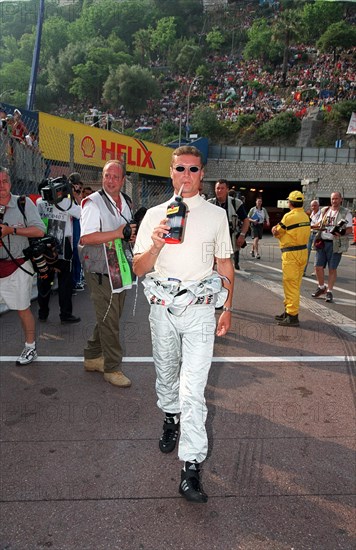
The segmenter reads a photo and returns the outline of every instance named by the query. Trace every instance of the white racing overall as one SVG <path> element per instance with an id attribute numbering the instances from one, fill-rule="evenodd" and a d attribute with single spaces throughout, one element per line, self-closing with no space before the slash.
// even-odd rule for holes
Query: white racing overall
<path id="1" fill-rule="evenodd" d="M 179 444 L 178 455 L 181 460 L 202 462 L 207 457 L 208 441 L 205 426 L 207 410 L 204 394 L 212 359 L 216 325 L 215 307 L 224 304 L 228 292 L 222 286 L 221 278 L 216 273 L 203 281 L 181 284 L 177 281 L 159 280 L 148 275 L 143 282 L 145 295 L 151 304 L 149 319 L 151 328 L 153 355 L 156 371 L 156 390 L 158 398 L 158 408 L 167 413 L 181 413 L 181 432 Z"/>

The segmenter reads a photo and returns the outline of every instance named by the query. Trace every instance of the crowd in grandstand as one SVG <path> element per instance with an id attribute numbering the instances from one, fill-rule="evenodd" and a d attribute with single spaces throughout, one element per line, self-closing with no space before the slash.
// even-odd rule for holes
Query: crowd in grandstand
<path id="1" fill-rule="evenodd" d="M 349 99 L 356 100 L 355 74 L 353 70 L 356 48 L 343 52 L 335 64 L 332 54 L 321 54 L 306 46 L 301 46 L 293 50 L 289 63 L 286 85 L 283 84 L 281 66 L 273 69 L 255 60 L 247 61 L 238 56 L 225 55 L 219 56 L 211 56 L 208 61 L 213 74 L 208 83 L 197 82 L 191 89 L 191 111 L 198 105 L 212 108 L 220 121 L 236 122 L 240 114 L 256 114 L 256 123 L 260 124 L 267 121 L 276 114 L 287 110 L 291 111 L 301 118 L 306 115 L 308 107 L 313 106 L 328 110 L 338 101 Z M 155 126 L 165 121 L 173 122 L 177 125 L 185 124 L 187 93 L 193 78 L 179 75 L 168 75 L 162 84 L 162 94 L 158 104 L 149 101 L 147 112 L 138 114 L 131 120 L 126 120 L 126 126 Z M 115 119 L 123 119 L 122 106 L 119 111 L 111 113 Z M 176 87 L 172 88 L 172 82 L 176 82 Z"/>

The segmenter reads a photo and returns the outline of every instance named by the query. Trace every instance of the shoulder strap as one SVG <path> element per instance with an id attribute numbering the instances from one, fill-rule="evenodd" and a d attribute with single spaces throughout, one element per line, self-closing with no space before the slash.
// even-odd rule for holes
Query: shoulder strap
<path id="1" fill-rule="evenodd" d="M 26 196 L 24 195 L 20 195 L 17 200 L 17 205 L 24 219 L 25 223 L 26 226 L 27 224 L 27 220 L 25 212 Z"/>
<path id="2" fill-rule="evenodd" d="M 125 199 L 128 204 L 128 207 L 129 205 L 130 209 L 132 209 L 132 205 L 133 205 L 131 197 L 127 194 L 121 191 L 121 193 Z"/>

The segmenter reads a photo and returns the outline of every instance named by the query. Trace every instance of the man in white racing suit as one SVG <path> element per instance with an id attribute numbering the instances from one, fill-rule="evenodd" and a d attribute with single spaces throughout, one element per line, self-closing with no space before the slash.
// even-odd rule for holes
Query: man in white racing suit
<path id="1" fill-rule="evenodd" d="M 179 491 L 188 501 L 206 502 L 208 498 L 200 484 L 200 464 L 206 459 L 208 443 L 205 425 L 207 410 L 204 394 L 212 359 L 215 335 L 225 336 L 231 325 L 234 268 L 231 259 L 232 249 L 227 217 L 223 210 L 205 201 L 199 194 L 200 183 L 204 175 L 202 154 L 193 146 L 183 146 L 173 151 L 170 172 L 175 193 L 181 195 L 189 211 L 186 217 L 183 242 L 175 245 L 166 242 L 165 237 L 170 231 L 165 212 L 171 200 L 148 210 L 139 229 L 135 246 L 133 268 L 135 273 L 140 276 L 147 274 L 143 282 L 146 296 L 151 304 L 150 321 L 156 376 L 156 388 L 158 399 L 158 406 L 165 414 L 163 433 L 159 443 L 160 450 L 164 453 L 173 451 L 180 431 L 179 458 L 184 462 Z M 223 306 L 223 310 L 218 319 L 216 328 L 215 306 Z M 213 271 L 214 260 L 217 265 L 217 272 Z"/>

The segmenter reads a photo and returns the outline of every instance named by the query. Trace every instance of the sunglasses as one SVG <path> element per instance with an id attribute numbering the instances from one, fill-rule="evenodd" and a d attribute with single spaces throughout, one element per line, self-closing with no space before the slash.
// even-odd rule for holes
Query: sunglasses
<path id="1" fill-rule="evenodd" d="M 195 166 L 186 167 L 181 165 L 179 165 L 172 168 L 178 172 L 183 172 L 187 169 L 188 170 L 192 173 L 196 173 L 200 171 L 201 169 L 201 167 Z"/>

